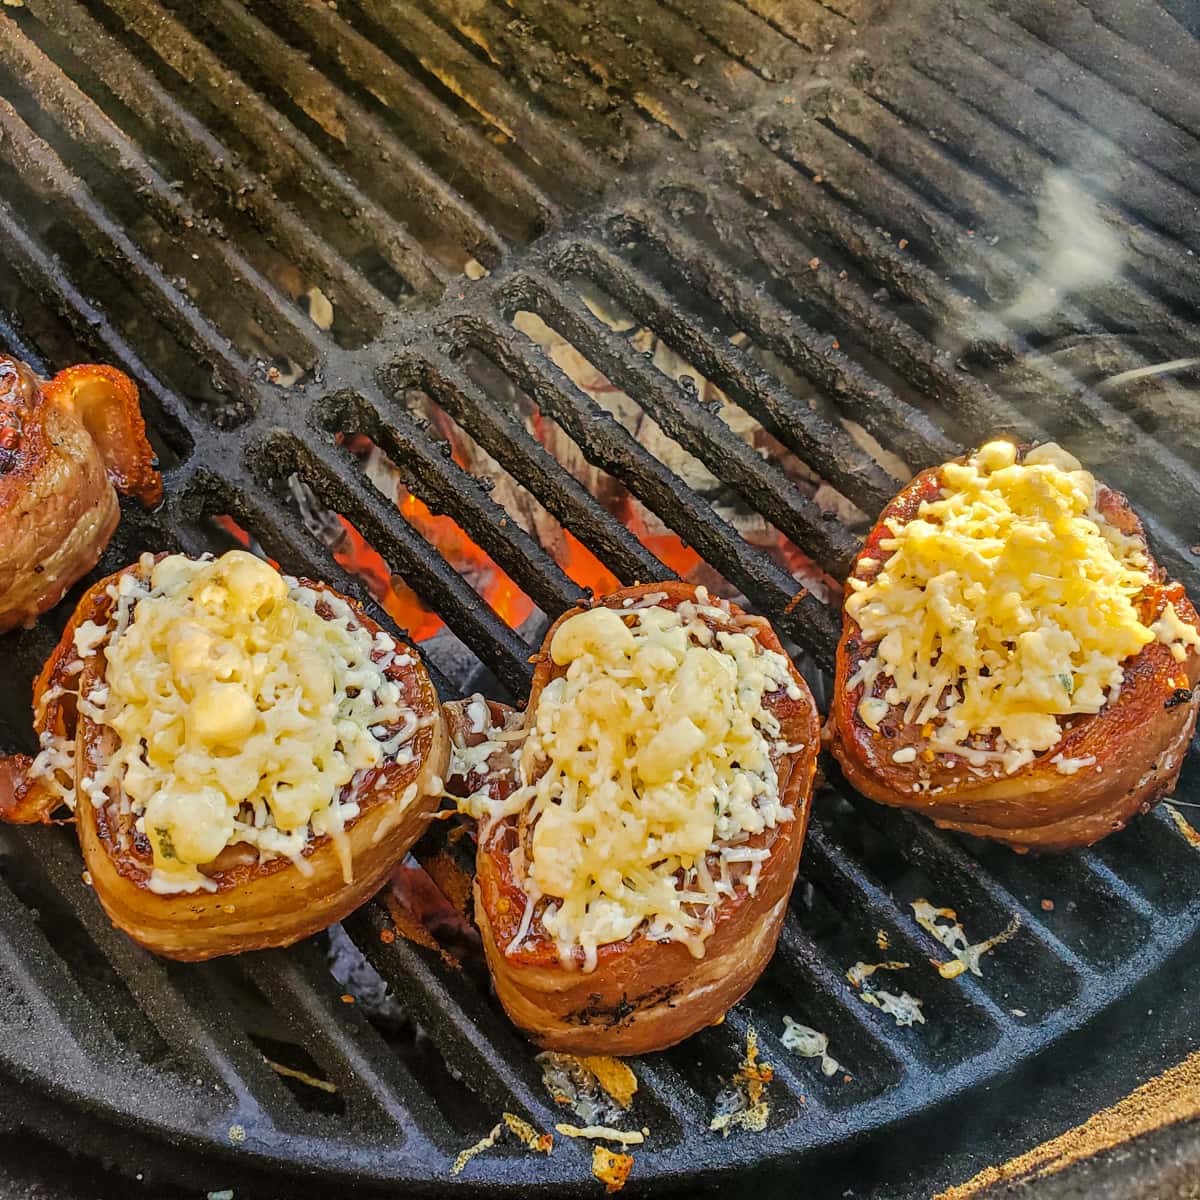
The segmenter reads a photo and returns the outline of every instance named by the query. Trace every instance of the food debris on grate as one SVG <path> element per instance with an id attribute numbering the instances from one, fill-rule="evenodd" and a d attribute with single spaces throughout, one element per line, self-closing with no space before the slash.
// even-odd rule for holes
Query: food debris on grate
<path id="1" fill-rule="evenodd" d="M 431 878 L 428 867 L 417 863 L 411 856 L 395 869 L 382 895 L 395 929 L 388 933 L 401 936 L 413 944 L 438 953 L 446 965 L 457 970 L 462 968 L 463 961 L 477 956 L 479 948 L 477 935 L 455 902 L 448 898 L 437 882 Z M 454 882 L 450 876 L 442 876 L 449 883 Z"/>
<path id="2" fill-rule="evenodd" d="M 577 1056 L 565 1053 L 547 1051 L 537 1055 L 535 1061 L 541 1066 L 543 1082 L 556 1103 L 568 1107 L 585 1126 L 602 1125 L 618 1120 L 628 1109 L 637 1090 L 637 1080 L 631 1068 L 624 1061 L 608 1056 Z"/>
<path id="3" fill-rule="evenodd" d="M 759 1050 L 756 1030 L 752 1026 L 747 1029 L 745 1051 L 737 1072 L 718 1093 L 715 1103 L 716 1111 L 708 1127 L 727 1136 L 738 1126 L 751 1132 L 763 1132 L 770 1117 L 770 1104 L 766 1097 L 766 1088 L 775 1075 L 769 1063 L 759 1061 Z"/>
<path id="4" fill-rule="evenodd" d="M 1200 831 L 1194 828 L 1174 804 L 1166 803 L 1165 807 L 1173 823 L 1180 834 L 1192 848 L 1200 850 Z"/>
<path id="5" fill-rule="evenodd" d="M 821 1072 L 829 1078 L 842 1069 L 841 1064 L 828 1053 L 829 1041 L 828 1035 L 796 1021 L 786 1013 L 783 1018 L 785 1027 L 780 1039 L 783 1046 L 805 1058 L 821 1058 Z"/>
<path id="6" fill-rule="evenodd" d="M 611 1151 L 602 1146 L 598 1145 L 593 1148 L 592 1165 L 592 1174 L 601 1182 L 605 1184 L 606 1192 L 611 1194 L 622 1190 L 634 1165 L 635 1160 L 632 1155 Z"/>
<path id="7" fill-rule="evenodd" d="M 953 909 L 936 907 L 923 897 L 910 904 L 918 924 L 949 950 L 953 958 L 947 961 L 930 960 L 943 979 L 952 980 L 968 970 L 978 976 L 982 975 L 980 963 L 983 956 L 998 946 L 1010 940 L 1018 931 L 1021 925 L 1020 914 L 1014 914 L 1006 928 L 999 933 L 978 943 L 970 943 Z"/>
<path id="8" fill-rule="evenodd" d="M 553 1134 L 540 1133 L 526 1121 L 513 1113 L 504 1112 L 501 1119 L 484 1138 L 459 1153 L 450 1170 L 452 1177 L 460 1174 L 473 1158 L 495 1146 L 504 1133 L 508 1132 L 530 1151 L 549 1155 L 553 1148 Z"/>
<path id="9" fill-rule="evenodd" d="M 905 991 L 898 994 L 868 985 L 867 980 L 880 970 L 895 971 L 906 969 L 911 965 L 906 962 L 892 961 L 874 964 L 858 961 L 847 971 L 847 979 L 854 986 L 861 1001 L 879 1009 L 893 1017 L 898 1026 L 911 1026 L 916 1023 L 925 1024 L 925 1018 L 922 1009 L 923 1001 Z"/>
<path id="10" fill-rule="evenodd" d="M 609 1141 L 622 1145 L 639 1145 L 643 1143 L 648 1132 L 647 1129 L 627 1131 L 600 1125 L 578 1126 L 567 1123 L 557 1123 L 554 1128 L 558 1133 L 571 1138 Z"/>
<path id="11" fill-rule="evenodd" d="M 335 1084 L 328 1080 L 315 1076 L 308 1072 L 291 1067 L 269 1058 L 263 1058 L 267 1066 L 281 1076 L 292 1079 L 307 1086 L 332 1094 L 336 1093 L 338 1089 Z"/>

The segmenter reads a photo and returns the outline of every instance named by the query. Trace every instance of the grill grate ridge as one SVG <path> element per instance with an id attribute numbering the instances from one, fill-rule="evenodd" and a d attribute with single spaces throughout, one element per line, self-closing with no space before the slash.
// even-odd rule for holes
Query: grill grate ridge
<path id="1" fill-rule="evenodd" d="M 694 396 L 689 397 L 655 368 L 647 364 L 619 334 L 605 329 L 593 318 L 583 300 L 555 284 L 547 275 L 528 273 L 515 283 L 509 304 L 527 306 L 562 334 L 612 381 L 634 396 L 667 434 L 739 492 L 749 504 L 833 573 L 846 573 L 857 551 L 857 541 L 838 523 L 827 519 L 816 504 L 794 488 L 783 471 L 761 458 L 749 444 L 733 433 L 721 418 L 703 408 Z"/>
<path id="2" fill-rule="evenodd" d="M 645 324 L 660 332 L 691 362 L 754 415 L 779 440 L 841 490 L 851 500 L 868 511 L 878 511 L 895 491 L 895 480 L 839 426 L 773 382 L 763 369 L 733 367 L 734 355 L 724 348 L 715 354 L 712 340 L 661 286 L 641 272 L 635 270 L 602 245 L 573 241 L 552 257 L 554 269 L 586 275 L 608 291 Z M 739 292 L 738 302 L 724 305 L 741 326 L 758 332 L 765 322 L 755 314 L 765 308 L 761 296 L 754 302 Z M 611 223 L 626 236 L 636 236 L 639 241 L 649 240 L 652 227 L 633 205 Z M 852 386 L 837 372 L 836 359 L 829 369 L 810 366 L 808 377 L 842 394 Z M 782 355 L 798 365 L 809 363 L 811 356 L 823 353 L 812 345 L 819 340 L 814 333 L 803 344 L 803 352 Z M 804 338 L 804 331 L 793 321 L 789 334 L 768 340 L 773 348 Z M 700 283 L 702 275 L 683 266 L 680 276 Z"/>

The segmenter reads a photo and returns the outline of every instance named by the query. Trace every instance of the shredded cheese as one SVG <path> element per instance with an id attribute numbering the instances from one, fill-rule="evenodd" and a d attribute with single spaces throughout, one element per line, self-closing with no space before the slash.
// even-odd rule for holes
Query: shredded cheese
<path id="1" fill-rule="evenodd" d="M 975 944 L 970 943 L 954 909 L 937 907 L 922 898 L 910 903 L 917 923 L 951 952 L 953 959 L 943 962 L 931 961 L 943 979 L 954 979 L 968 970 L 978 976 L 983 975 L 980 964 L 983 955 L 1013 938 L 1021 926 L 1020 916 L 1015 913 L 1004 930 L 990 938 Z"/>
<path id="2" fill-rule="evenodd" d="M 594 1177 L 605 1185 L 606 1193 L 611 1194 L 622 1190 L 634 1164 L 633 1155 L 611 1151 L 602 1146 L 598 1145 L 593 1148 L 592 1173 Z"/>
<path id="3" fill-rule="evenodd" d="M 645 1131 L 626 1131 L 600 1125 L 578 1126 L 567 1123 L 557 1123 L 554 1128 L 561 1135 L 573 1138 L 610 1141 L 622 1145 L 641 1145 L 645 1140 Z"/>
<path id="4" fill-rule="evenodd" d="M 1156 638 L 1169 646 L 1178 661 L 1200 643 L 1200 634 L 1168 604 L 1150 627 L 1140 621 L 1136 600 L 1151 581 L 1151 566 L 1138 540 L 1120 533 L 1097 509 L 1097 481 L 1071 456 L 1052 443 L 1037 447 L 1018 464 L 1015 445 L 1000 440 L 983 446 L 964 463 L 943 466 L 940 497 L 923 502 L 915 517 L 903 524 L 889 518 L 889 536 L 879 546 L 889 557 L 869 578 L 852 577 L 845 608 L 874 648 L 850 682 L 865 685 L 858 715 L 873 731 L 898 706 L 906 724 L 922 725 L 926 751 L 959 756 L 977 768 L 994 763 L 1011 773 L 1060 741 L 1059 716 L 1096 713 L 1117 694 L 1123 679 L 1122 663 Z M 895 762 L 913 762 L 916 748 L 906 746 L 892 755 Z"/>
<path id="5" fill-rule="evenodd" d="M 791 1016 L 785 1014 L 783 1019 L 785 1028 L 780 1038 L 781 1045 L 805 1058 L 820 1058 L 822 1075 L 829 1077 L 842 1070 L 841 1064 L 828 1053 L 829 1040 L 827 1035 L 813 1028 L 795 1021 Z"/>
<path id="6" fill-rule="evenodd" d="M 854 986 L 861 1001 L 879 1009 L 893 1017 L 898 1026 L 910 1026 L 916 1023 L 925 1024 L 925 1019 L 921 1009 L 924 1002 L 905 991 L 898 994 L 868 985 L 868 980 L 878 971 L 897 971 L 907 969 L 910 964 L 902 961 L 890 961 L 873 964 L 858 961 L 847 972 L 847 979 Z"/>
<path id="7" fill-rule="evenodd" d="M 508 950 L 520 947 L 536 906 L 545 898 L 540 920 L 564 964 L 572 964 L 581 948 L 584 970 L 595 969 L 597 947 L 627 938 L 643 927 L 653 939 L 682 941 L 700 958 L 718 906 L 742 880 L 752 892 L 768 850 L 746 846 L 747 839 L 794 817 L 780 799 L 777 772 L 771 756 L 781 728 L 763 701 L 774 692 L 800 697 L 785 657 L 765 649 L 721 607 L 701 595 L 673 610 L 650 604 L 621 612 L 601 606 L 568 619 L 555 633 L 550 649 L 554 662 L 567 670 L 542 690 L 519 761 L 520 785 L 499 808 L 480 793 L 466 804 L 488 816 L 521 813 L 528 836 L 513 852 L 521 869 L 515 872 L 527 896 L 524 919 Z"/>
<path id="8" fill-rule="evenodd" d="M 95 804 L 103 804 L 106 792 L 119 793 L 153 848 L 152 890 L 167 894 L 215 886 L 197 868 L 212 862 L 226 846 L 245 842 L 264 859 L 284 854 L 311 871 L 302 854 L 314 836 L 329 834 L 339 851 L 347 882 L 352 872 L 344 826 L 359 814 L 358 805 L 340 796 L 359 772 L 397 755 L 419 726 L 416 716 L 401 704 L 401 688 L 383 674 L 387 661 L 398 661 L 391 638 L 373 638 L 343 601 L 295 584 L 247 552 L 233 551 L 216 560 L 168 556 L 155 565 L 147 583 L 123 576 L 105 650 L 107 687 L 86 697 L 92 718 L 116 734 L 117 745 L 86 789 Z M 75 643 L 92 650 L 99 644 L 92 628 L 80 627 Z"/>

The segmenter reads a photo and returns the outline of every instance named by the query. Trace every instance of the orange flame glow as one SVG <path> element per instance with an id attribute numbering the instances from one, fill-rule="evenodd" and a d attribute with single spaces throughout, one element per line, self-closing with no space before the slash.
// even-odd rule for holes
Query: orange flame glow
<path id="1" fill-rule="evenodd" d="M 394 493 L 396 505 L 404 519 L 456 569 L 476 587 L 483 599 L 504 622 L 514 629 L 518 627 L 533 613 L 533 604 L 502 569 L 482 550 L 452 518 L 435 513 L 418 497 L 397 480 Z M 443 628 L 443 621 L 397 576 L 389 576 L 386 565 L 376 551 L 343 520 L 349 536 L 348 560 L 343 565 L 364 577 L 375 596 L 390 614 L 406 628 L 415 640 L 426 640 Z M 360 435 L 343 435 L 339 440 L 358 457 L 365 457 L 376 449 L 370 439 Z M 466 467 L 451 428 L 445 429 L 456 461 Z"/>
<path id="2" fill-rule="evenodd" d="M 221 514 L 212 518 L 215 524 L 247 549 L 253 549 L 251 535 L 230 516 L 226 514 Z M 268 557 L 266 559 L 276 570 L 280 570 L 280 563 Z"/>
<path id="3" fill-rule="evenodd" d="M 410 526 L 471 584 L 502 621 L 512 628 L 519 628 L 535 610 L 532 601 L 454 519 L 435 512 L 399 480 L 397 470 L 366 436 L 346 433 L 337 439 L 358 458 L 373 465 L 373 477 L 382 489 L 391 492 L 399 512 Z M 427 640 L 445 628 L 442 620 L 401 577 L 392 573 L 384 559 L 343 516 L 338 517 L 345 535 L 331 551 L 340 565 L 363 580 L 376 600 L 416 642 Z M 648 550 L 680 578 L 694 580 L 708 571 L 700 554 L 672 532 L 650 523 L 639 502 L 621 487 L 607 499 L 615 514 Z M 619 588 L 620 580 L 581 542 L 564 528 L 561 532 L 560 566 L 569 578 L 599 597 Z M 453 459 L 468 472 L 472 470 L 456 427 L 444 413 L 435 409 L 432 421 L 450 445 Z M 794 553 L 797 569 L 809 561 L 781 537 L 778 552 L 790 569 Z M 538 412 L 533 413 L 533 433 L 544 443 L 551 441 Z M 247 545 L 249 540 L 229 518 L 218 518 L 222 526 Z"/>

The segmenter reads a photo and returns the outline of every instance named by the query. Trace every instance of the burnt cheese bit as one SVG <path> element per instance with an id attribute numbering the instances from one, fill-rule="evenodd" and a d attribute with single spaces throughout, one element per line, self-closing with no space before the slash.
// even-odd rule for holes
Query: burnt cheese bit
<path id="1" fill-rule="evenodd" d="M 1188 703 L 1192 697 L 1192 690 L 1180 687 L 1175 689 L 1164 704 L 1165 709 L 1172 709 L 1180 705 Z"/>

